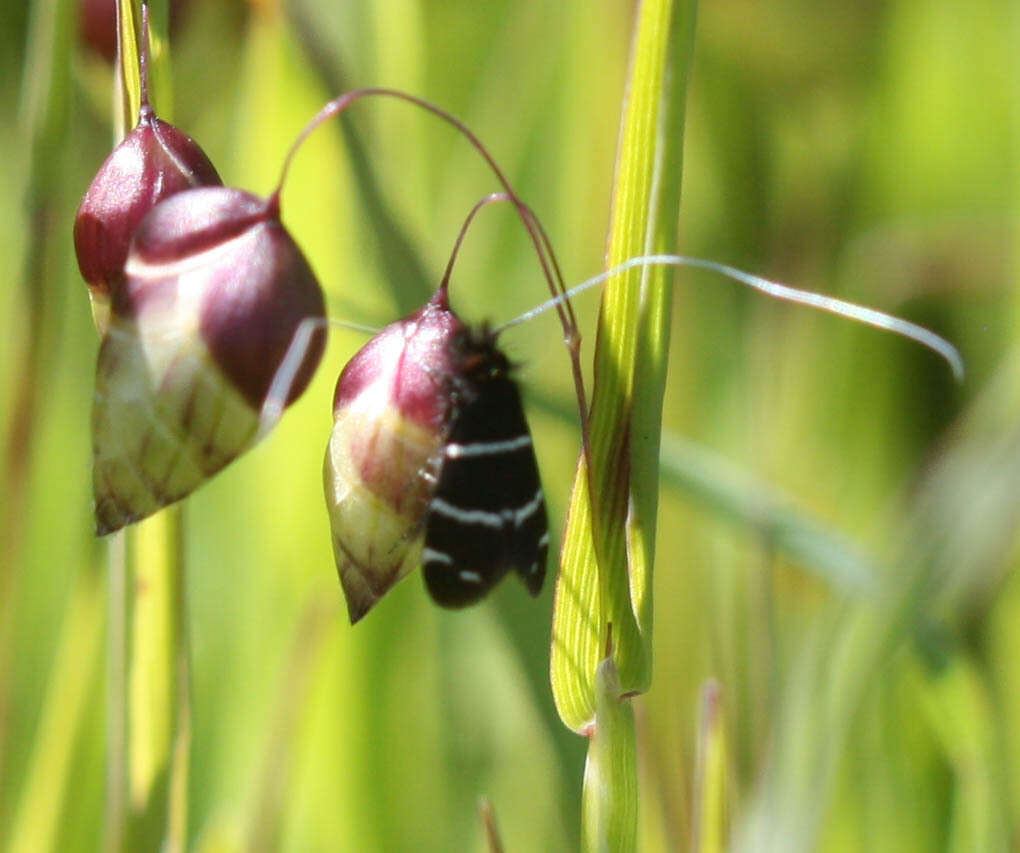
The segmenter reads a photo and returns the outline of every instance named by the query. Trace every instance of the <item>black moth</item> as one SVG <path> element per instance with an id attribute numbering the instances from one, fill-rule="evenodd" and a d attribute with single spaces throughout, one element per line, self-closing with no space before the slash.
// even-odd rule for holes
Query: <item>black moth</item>
<path id="1" fill-rule="evenodd" d="M 453 608 L 469 605 L 482 598 L 513 568 L 533 596 L 540 592 L 545 575 L 548 546 L 548 526 L 546 509 L 530 432 L 525 418 L 518 387 L 510 375 L 514 367 L 496 344 L 496 335 L 484 326 L 462 328 L 450 339 L 451 369 L 446 381 L 449 407 L 447 429 L 436 469 L 436 484 L 426 510 L 423 564 L 426 586 L 432 598 L 441 606 Z"/>

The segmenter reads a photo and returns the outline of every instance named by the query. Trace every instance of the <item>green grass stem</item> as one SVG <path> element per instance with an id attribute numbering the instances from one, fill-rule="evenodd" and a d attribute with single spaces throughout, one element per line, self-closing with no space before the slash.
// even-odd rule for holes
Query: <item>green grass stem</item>
<path id="1" fill-rule="evenodd" d="M 127 681 L 127 747 L 129 826 L 127 837 L 132 848 L 139 849 L 152 845 L 182 843 L 185 836 L 187 760 L 190 720 L 189 707 L 183 535 L 180 507 L 175 505 L 129 528 L 129 614 L 130 633 Z"/>

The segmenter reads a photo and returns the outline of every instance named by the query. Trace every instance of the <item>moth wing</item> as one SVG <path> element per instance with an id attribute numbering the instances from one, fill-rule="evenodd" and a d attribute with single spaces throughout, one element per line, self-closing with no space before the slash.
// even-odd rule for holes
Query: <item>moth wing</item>
<path id="1" fill-rule="evenodd" d="M 478 394 L 458 408 L 445 445 L 435 490 L 426 517 L 423 559 L 426 586 L 436 602 L 445 607 L 464 607 L 484 597 L 511 568 L 518 572 L 532 595 L 539 593 L 544 579 L 548 537 L 546 511 L 533 447 L 517 386 L 503 375 L 481 385 Z"/>

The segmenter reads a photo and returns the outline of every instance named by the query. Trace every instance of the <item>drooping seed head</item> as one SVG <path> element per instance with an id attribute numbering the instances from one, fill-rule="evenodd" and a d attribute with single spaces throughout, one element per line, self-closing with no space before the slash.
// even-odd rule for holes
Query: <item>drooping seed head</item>
<path id="1" fill-rule="evenodd" d="M 143 218 L 158 202 L 184 190 L 202 186 L 217 186 L 222 183 L 217 172 L 201 148 L 185 133 L 160 119 L 145 104 L 138 124 L 111 153 L 100 168 L 83 198 L 74 223 L 74 243 L 80 271 L 89 287 L 101 333 L 105 328 L 105 314 L 112 290 L 122 281 L 131 238 Z"/>
<path id="2" fill-rule="evenodd" d="M 316 326 L 284 395 L 283 405 L 293 402 L 309 383 L 325 346 L 323 295 L 312 270 L 279 219 L 275 205 L 237 189 L 210 187 L 181 192 L 156 205 L 138 227 L 125 266 L 123 283 L 114 290 L 109 328 L 100 348 L 93 413 L 94 485 L 98 533 L 111 532 L 187 495 L 254 443 L 272 384 L 304 324 Z"/>
<path id="3" fill-rule="evenodd" d="M 423 520 L 434 485 L 434 467 L 443 442 L 449 407 L 447 380 L 453 367 L 450 342 L 464 327 L 448 306 L 442 290 L 423 309 L 383 329 L 355 355 L 340 374 L 334 398 L 334 423 L 324 461 L 324 484 L 337 566 L 352 622 L 359 621 L 389 588 L 420 563 Z"/>

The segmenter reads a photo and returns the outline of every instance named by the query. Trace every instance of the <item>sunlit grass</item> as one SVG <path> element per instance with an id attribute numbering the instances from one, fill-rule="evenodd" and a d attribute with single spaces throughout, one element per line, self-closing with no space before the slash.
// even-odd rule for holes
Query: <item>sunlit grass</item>
<path id="1" fill-rule="evenodd" d="M 935 356 L 903 340 L 769 301 L 697 273 L 676 274 L 656 545 L 653 688 L 635 702 L 640 802 L 639 851 L 688 849 L 696 826 L 707 850 L 723 825 L 741 849 L 998 850 L 1020 838 L 1020 668 L 1016 665 L 1020 448 L 1017 363 L 1020 300 L 1014 255 L 1016 90 L 1001 4 L 904 0 L 879 8 L 702 2 L 688 109 L 678 249 L 894 313 L 943 333 L 963 351 L 969 378 L 958 386 Z M 486 850 L 477 801 L 489 797 L 506 851 L 577 849 L 585 742 L 559 723 L 548 680 L 552 583 L 536 603 L 509 583 L 482 606 L 460 614 L 437 611 L 411 576 L 353 630 L 343 619 L 319 477 L 334 379 L 362 339 L 335 332 L 316 379 L 267 440 L 188 500 L 185 510 L 193 681 L 188 833 L 191 850 Z M 9 261 L 1 292 L 0 389 L 5 464 L 0 513 L 21 505 L 0 542 L 0 848 L 26 837 L 32 850 L 95 851 L 102 841 L 107 716 L 103 643 L 87 613 L 106 548 L 92 539 L 88 421 L 97 340 L 69 244 L 74 207 L 113 138 L 110 76 L 70 35 L 70 1 L 1 4 L 0 178 L 0 245 Z M 570 282 L 601 270 L 634 4 L 466 3 L 415 5 L 391 27 L 389 4 L 194 3 L 173 47 L 173 120 L 198 138 L 227 181 L 266 194 L 294 133 L 338 87 L 402 87 L 451 109 L 479 134 L 548 228 Z M 497 188 L 471 151 L 447 129 L 398 105 L 366 104 L 350 118 L 363 147 L 354 160 L 340 127 L 322 131 L 296 162 L 283 199 L 284 219 L 322 279 L 331 311 L 382 325 L 421 299 L 439 276 L 462 218 L 477 198 Z M 545 317 L 505 335 L 522 380 L 550 509 L 553 540 L 559 539 L 579 445 L 567 361 L 554 320 Z M 507 320 L 546 296 L 538 268 L 511 210 L 482 216 L 465 245 L 452 296 L 465 318 Z M 31 451 L 9 445 L 26 382 L 35 393 Z M 38 9 L 68 16 L 48 53 L 28 36 Z M 579 297 L 586 365 L 591 365 L 597 296 Z M 702 721 L 701 688 L 713 678 L 722 729 Z M 54 79 L 52 122 L 37 118 L 35 94 Z M 38 356 L 29 347 L 35 303 L 47 312 Z M 703 795 L 706 774 L 718 780 L 725 803 Z M 30 212 L 43 199 L 50 214 L 45 231 Z"/>

